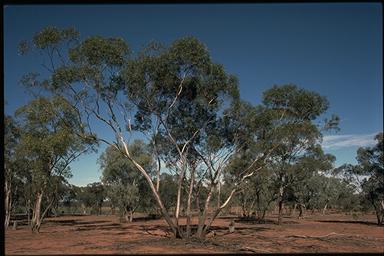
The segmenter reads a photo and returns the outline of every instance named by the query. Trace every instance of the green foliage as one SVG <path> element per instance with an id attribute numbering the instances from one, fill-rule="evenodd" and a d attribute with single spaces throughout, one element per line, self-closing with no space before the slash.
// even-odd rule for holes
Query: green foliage
<path id="1" fill-rule="evenodd" d="M 164 173 L 162 173 L 160 179 L 161 181 L 159 191 L 160 195 L 163 200 L 164 205 L 167 210 L 169 210 L 173 207 L 175 207 L 175 200 L 177 193 L 177 177 L 174 176 L 170 174 Z"/>
<path id="2" fill-rule="evenodd" d="M 79 37 L 79 34 L 75 29 L 71 28 L 61 30 L 55 27 L 47 27 L 40 32 L 34 35 L 33 42 L 35 46 L 36 47 L 40 49 L 47 49 L 45 48 L 56 46 L 61 42 L 65 40 L 74 40 Z"/>
<path id="3" fill-rule="evenodd" d="M 239 187 L 241 182 L 266 163 L 267 173 L 257 175 L 241 188 L 245 196 L 249 193 L 259 196 L 258 210 L 266 209 L 281 186 L 294 192 L 307 181 L 315 184 L 314 172 L 331 169 L 333 157 L 324 155 L 319 145 L 323 132 L 314 122 L 328 110 L 329 103 L 326 98 L 314 92 L 299 88 L 295 85 L 275 86 L 263 93 L 262 105 L 254 106 L 240 100 L 237 78 L 226 71 L 223 65 L 213 62 L 206 46 L 194 37 L 186 37 L 176 40 L 168 46 L 153 41 L 135 55 L 131 54 L 128 45 L 123 39 L 93 36 L 80 40 L 78 32 L 74 30 L 59 29 L 50 27 L 34 36 L 34 47 L 46 53 L 49 61 L 48 76 L 40 82 L 37 72 L 23 77 L 23 83 L 28 84 L 30 89 L 42 88 L 57 100 L 64 112 L 56 111 L 53 106 L 41 108 L 45 103 L 43 99 L 35 103 L 35 107 L 23 110 L 34 128 L 23 140 L 33 148 L 32 142 L 36 141 L 42 145 L 38 147 L 45 157 L 67 152 L 74 134 L 79 134 L 88 139 L 87 144 L 97 140 L 106 142 L 110 146 L 99 159 L 106 192 L 112 204 L 124 209 L 147 205 L 149 192 L 157 195 L 153 185 L 155 165 L 152 156 L 158 160 L 158 169 L 163 172 L 161 176 L 159 207 L 163 203 L 167 209 L 174 207 L 179 184 L 183 196 L 181 203 L 185 203 L 190 178 L 195 174 L 196 182 L 193 188 L 193 199 L 199 209 L 204 208 L 205 200 L 217 183 L 223 169 L 227 190 Z M 97 120 L 109 127 L 116 139 L 107 140 L 92 134 L 88 123 Z M 137 132 L 144 134 L 148 140 L 148 146 L 138 142 L 128 145 L 126 135 L 131 136 Z M 337 127 L 339 118 L 333 115 L 330 120 L 326 120 L 326 129 Z M 165 174 L 163 168 L 176 170 L 176 175 Z M 36 162 L 37 155 L 30 154 L 30 159 Z M 26 51 L 27 45 L 21 44 L 20 51 Z M 47 121 L 53 126 L 44 126 Z M 167 217 L 166 211 L 162 209 L 164 216 Z M 55 119 L 59 112 L 61 118 Z M 43 109 L 48 112 L 39 114 Z M 67 120 L 68 124 L 58 120 Z M 141 166 L 139 174 L 137 164 Z M 44 169 L 42 165 L 35 169 Z M 166 220 L 172 226 L 170 218 Z"/>
<path id="4" fill-rule="evenodd" d="M 105 198 L 105 189 L 103 185 L 99 182 L 89 183 L 86 187 L 81 187 L 77 192 L 77 199 L 86 207 L 88 207 L 92 209 L 91 213 L 95 213 L 100 214 L 101 212 L 101 208 Z"/>
<path id="5" fill-rule="evenodd" d="M 21 127 L 19 123 L 11 116 L 4 115 L 4 174 L 5 188 L 9 191 L 5 191 L 5 193 L 9 193 L 9 205 L 6 207 L 10 207 L 9 211 L 13 210 L 15 205 L 18 204 L 25 203 L 24 194 L 28 197 L 29 196 L 28 191 L 29 186 L 28 182 L 30 163 L 24 159 L 20 153 L 19 145 L 22 133 Z"/>
<path id="6" fill-rule="evenodd" d="M 243 210 L 243 217 L 249 217 L 254 214 L 255 214 L 259 221 L 263 221 L 266 211 L 270 209 L 274 200 L 276 200 L 277 189 L 273 181 L 273 177 L 271 175 L 271 170 L 268 170 L 268 168 L 264 168 L 244 182 L 241 186 L 241 188 L 237 196 L 241 206 Z"/>
<path id="7" fill-rule="evenodd" d="M 315 92 L 309 91 L 303 89 L 299 89 L 296 85 L 288 84 L 290 85 L 279 86 L 275 86 L 263 93 L 263 103 L 268 109 L 282 110 L 286 111 L 287 116 L 288 116 L 302 120 L 313 120 L 323 113 L 328 109 L 329 104 L 326 98 L 322 96 Z"/>
<path id="8" fill-rule="evenodd" d="M 109 146 L 99 159 L 99 163 L 103 173 L 102 176 L 102 180 L 105 185 L 106 191 L 106 195 L 114 206 L 119 208 L 122 214 L 135 209 L 140 206 L 144 209 L 149 206 L 147 204 L 151 197 L 148 194 L 148 188 L 145 184 L 145 180 L 134 165 L 119 151 L 115 147 Z M 151 156 L 148 152 L 147 146 L 141 141 L 135 140 L 129 147 L 131 153 L 135 158 L 139 164 L 148 170 L 152 170 L 154 166 L 153 160 Z"/>
<path id="9" fill-rule="evenodd" d="M 19 141 L 20 133 L 19 129 L 14 119 L 10 116 L 4 116 L 4 154 L 5 174 L 8 179 L 7 175 L 11 175 L 10 171 L 15 169 L 11 165 L 15 164 L 16 152 L 15 153 L 16 147 Z"/>
<path id="10" fill-rule="evenodd" d="M 120 38 L 105 38 L 96 36 L 85 39 L 81 44 L 74 48 L 69 50 L 69 54 L 71 61 L 77 64 L 87 66 L 87 65 L 94 66 L 106 65 L 111 66 L 122 66 L 125 62 L 125 60 L 129 51 L 128 45 Z"/>
<path id="11" fill-rule="evenodd" d="M 34 100 L 28 105 L 22 107 L 17 110 L 17 115 L 23 124 L 20 144 L 18 146 L 20 154 L 29 160 L 31 169 L 33 169 L 34 181 L 38 183 L 42 181 L 46 186 L 51 175 L 51 171 L 55 171 L 58 175 L 60 173 L 69 178 L 68 166 L 59 159 L 75 151 L 79 151 L 83 148 L 75 134 L 76 125 L 75 122 L 75 116 L 68 111 L 59 99 L 51 101 L 45 98 L 39 98 Z"/>
<path id="12" fill-rule="evenodd" d="M 374 147 L 359 148 L 357 152 L 357 158 L 359 165 L 352 170 L 359 172 L 357 174 L 364 174 L 369 175 L 369 178 L 362 183 L 363 194 L 366 199 L 370 201 L 376 212 L 378 224 L 384 224 L 384 137 L 383 133 L 380 133 L 375 136 L 377 143 Z"/>
<path id="13" fill-rule="evenodd" d="M 148 55 L 148 49 L 144 49 L 137 58 L 129 61 L 126 68 L 121 72 L 126 85 L 124 91 L 137 108 L 133 129 L 143 131 L 149 131 L 154 128 L 153 117 L 163 118 L 169 131 L 171 131 L 178 143 L 182 144 L 191 137 L 196 130 L 201 130 L 194 141 L 198 142 L 210 138 L 209 142 L 215 143 L 219 140 L 212 139 L 215 130 L 219 121 L 218 110 L 230 101 L 238 99 L 237 81 L 231 76 L 226 74 L 222 66 L 211 62 L 209 55 L 206 49 L 200 42 L 193 38 L 184 38 L 174 42 L 169 48 L 153 49 Z M 159 136 L 167 137 L 166 130 L 161 130 Z"/>

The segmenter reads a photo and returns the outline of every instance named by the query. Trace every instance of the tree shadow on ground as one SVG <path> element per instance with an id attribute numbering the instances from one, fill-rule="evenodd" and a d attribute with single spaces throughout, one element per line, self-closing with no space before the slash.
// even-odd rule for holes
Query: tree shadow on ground
<path id="1" fill-rule="evenodd" d="M 131 230 L 138 230 L 144 233 L 154 236 L 167 237 L 169 238 L 173 236 L 171 228 L 165 225 L 136 225 L 128 227 L 133 229 Z M 235 227 L 235 232 L 242 234 L 246 234 L 265 231 L 271 229 L 264 227 Z M 230 233 L 228 227 L 224 226 L 211 226 L 208 233 L 213 231 L 216 235 L 220 236 L 225 235 Z M 197 231 L 198 225 L 191 225 L 191 235 L 195 234 Z M 186 231 L 186 225 L 181 225 L 180 227 L 184 233 Z M 119 234 L 124 234 L 127 232 L 120 232 Z"/>
<path id="2" fill-rule="evenodd" d="M 161 216 L 155 215 L 148 215 L 150 216 L 139 217 L 135 217 L 133 218 L 133 222 L 135 222 L 148 221 L 161 219 Z"/>
<path id="3" fill-rule="evenodd" d="M 108 223 L 108 221 L 96 221 L 98 220 L 91 221 L 87 221 L 71 219 L 69 220 L 47 220 L 47 223 L 54 223 L 60 225 L 66 226 L 81 225 L 91 225 L 95 224 Z"/>
<path id="4" fill-rule="evenodd" d="M 371 226 L 377 226 L 379 227 L 381 226 L 376 223 L 374 222 L 364 221 L 351 221 L 335 220 L 317 220 L 317 222 L 332 223 L 340 223 L 357 224 L 361 224 Z M 384 227 L 384 226 L 382 226 L 380 227 Z"/>
<path id="5" fill-rule="evenodd" d="M 240 217 L 242 218 L 234 218 L 235 222 L 247 224 L 269 224 L 278 225 L 278 223 L 276 220 L 266 219 L 260 220 L 253 218 L 246 218 Z M 283 221 L 282 224 L 298 224 L 301 222 L 291 221 Z"/>
<path id="6" fill-rule="evenodd" d="M 95 225 L 76 225 L 76 231 L 84 231 L 97 230 L 104 231 L 117 230 L 121 230 L 126 229 L 122 227 L 121 224 L 113 223 L 109 223 L 111 224 Z"/>

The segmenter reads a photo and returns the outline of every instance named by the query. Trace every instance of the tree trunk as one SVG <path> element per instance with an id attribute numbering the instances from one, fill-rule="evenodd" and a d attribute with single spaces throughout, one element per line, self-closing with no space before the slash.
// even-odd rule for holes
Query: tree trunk
<path id="1" fill-rule="evenodd" d="M 218 195 L 217 204 L 217 208 L 219 208 L 221 203 L 220 204 L 221 198 L 220 199 L 221 195 L 221 183 L 219 179 L 218 184 Z"/>
<path id="2" fill-rule="evenodd" d="M 130 211 L 129 214 L 129 222 L 133 222 L 133 216 L 134 212 L 132 211 Z"/>
<path id="3" fill-rule="evenodd" d="M 209 192 L 205 202 L 204 208 L 202 213 L 200 213 L 198 224 L 198 227 L 196 235 L 199 238 L 203 238 L 205 234 L 203 234 L 203 230 L 205 223 L 207 215 L 207 213 L 209 206 L 210 201 L 212 194 L 212 190 L 213 186 L 211 183 Z"/>
<path id="4" fill-rule="evenodd" d="M 255 211 L 257 215 L 256 216 L 260 221 L 260 213 L 259 209 L 261 209 L 260 200 L 260 193 L 261 192 L 257 191 L 256 196 L 256 204 Z"/>
<path id="5" fill-rule="evenodd" d="M 190 228 L 191 222 L 191 216 L 192 218 L 191 209 L 191 200 L 193 191 L 194 181 L 195 172 L 195 168 L 193 165 L 191 172 L 191 177 L 188 196 L 187 203 L 187 210 L 186 215 L 187 213 L 186 234 L 186 238 L 189 238 L 191 234 L 191 226 Z"/>
<path id="6" fill-rule="evenodd" d="M 5 221 L 4 223 L 5 231 L 9 226 L 11 214 L 11 205 L 12 201 L 11 188 L 10 182 L 5 181 Z"/>
<path id="7" fill-rule="evenodd" d="M 111 215 L 115 215 L 115 208 L 112 204 L 110 208 L 111 210 Z"/>
<path id="8" fill-rule="evenodd" d="M 303 207 L 301 203 L 299 205 L 299 212 L 298 219 L 301 219 L 303 216 Z"/>
<path id="9" fill-rule="evenodd" d="M 39 232 L 39 231 L 41 224 L 41 217 L 40 219 L 41 213 L 41 207 L 43 195 L 43 191 L 39 191 L 37 195 L 34 207 L 33 216 L 31 226 L 32 232 Z"/>
<path id="10" fill-rule="evenodd" d="M 157 175 L 156 180 L 156 191 L 159 192 L 160 182 L 160 174 L 161 166 L 161 162 L 159 157 L 157 157 L 158 163 Z"/>
<path id="11" fill-rule="evenodd" d="M 281 225 L 282 223 L 282 215 L 283 201 L 281 200 L 279 200 L 278 207 L 278 225 Z"/>
<path id="12" fill-rule="evenodd" d="M 384 200 L 381 200 L 380 202 L 381 208 L 384 212 Z"/>
<path id="13" fill-rule="evenodd" d="M 384 210 L 382 208 L 382 204 L 381 206 L 382 200 L 379 205 L 376 205 L 374 200 L 372 197 L 372 203 L 374 207 L 377 219 L 377 223 L 378 225 L 382 225 L 384 220 Z"/>
<path id="14" fill-rule="evenodd" d="M 129 222 L 129 215 L 127 210 L 125 210 L 124 213 L 124 217 L 126 222 Z"/>
<path id="15" fill-rule="evenodd" d="M 322 215 L 325 215 L 326 213 L 328 203 L 326 203 L 322 211 Z"/>
<path id="16" fill-rule="evenodd" d="M 126 206 L 125 209 L 124 213 L 126 221 L 131 223 L 132 221 L 133 223 L 133 218 L 134 210 L 132 210 L 132 208 L 128 206 Z"/>
<path id="17" fill-rule="evenodd" d="M 282 185 L 279 190 L 279 194 L 278 211 L 278 225 L 281 225 L 282 223 L 282 217 L 283 201 L 283 193 L 284 191 Z"/>
<path id="18" fill-rule="evenodd" d="M 31 215 L 30 217 L 30 211 L 28 207 L 27 212 L 27 223 L 29 227 L 31 220 L 30 219 Z"/>
<path id="19" fill-rule="evenodd" d="M 377 219 L 377 224 L 380 225 L 382 224 L 381 212 L 379 208 L 375 206 L 374 209 L 375 207 L 375 211 Z"/>
<path id="20" fill-rule="evenodd" d="M 381 209 L 380 213 L 381 212 L 380 216 L 379 225 L 383 225 L 384 223 L 384 200 L 381 200 L 380 203 Z"/>
<path id="21" fill-rule="evenodd" d="M 33 209 L 32 211 L 30 199 L 28 199 L 26 203 L 27 219 L 28 226 L 31 226 L 31 216 L 33 213 Z"/>
<path id="22" fill-rule="evenodd" d="M 297 203 L 295 203 L 293 208 L 292 213 L 291 215 L 295 215 L 297 206 Z"/>
<path id="23" fill-rule="evenodd" d="M 259 220 L 260 221 L 264 221 L 265 216 L 266 212 L 266 209 L 264 209 L 261 217 Z"/>
<path id="24" fill-rule="evenodd" d="M 57 217 L 60 215 L 59 212 L 58 207 L 59 209 L 58 205 L 58 202 L 52 205 L 54 206 L 52 208 L 54 216 Z"/>
<path id="25" fill-rule="evenodd" d="M 82 202 L 81 207 L 83 211 L 83 215 L 86 215 L 87 214 L 86 209 L 86 207 L 84 203 L 83 204 Z"/>
<path id="26" fill-rule="evenodd" d="M 253 215 L 253 211 L 255 207 L 254 206 L 256 202 L 255 198 L 254 201 L 253 199 L 248 209 L 248 215 L 251 216 Z"/>
<path id="27" fill-rule="evenodd" d="M 242 211 L 242 215 L 243 217 L 247 217 L 247 213 L 246 206 L 245 197 L 243 194 L 242 199 L 241 205 Z"/>
<path id="28" fill-rule="evenodd" d="M 216 217 L 220 214 L 221 210 L 225 208 L 228 204 L 232 198 L 234 194 L 236 191 L 236 189 L 233 189 L 230 194 L 226 201 L 217 209 L 211 218 L 209 222 L 205 227 L 203 230 L 203 235 L 205 235 L 207 231 L 209 231 L 210 228 L 212 224 Z"/>
<path id="29" fill-rule="evenodd" d="M 126 146 L 126 144 L 124 144 L 124 145 L 126 151 L 126 155 L 139 170 L 144 176 L 146 180 L 149 185 L 156 202 L 160 208 L 162 214 L 167 223 L 172 230 L 172 231 L 175 236 L 175 237 L 180 238 L 181 236 L 180 228 L 174 224 L 167 211 L 163 204 L 158 192 L 157 192 L 155 187 L 154 186 L 150 176 L 147 173 L 144 168 L 133 159 L 129 156 Z"/>
<path id="30" fill-rule="evenodd" d="M 178 182 L 178 186 L 176 203 L 175 214 L 176 227 L 180 227 L 179 226 L 179 222 L 180 206 L 182 189 L 182 185 L 186 169 L 186 164 L 185 159 L 183 159 L 181 164 L 182 166 L 182 168 Z M 180 229 L 178 228 L 178 231 L 182 237 L 183 235 Z"/>
<path id="31" fill-rule="evenodd" d="M 128 221 L 129 223 L 133 222 L 133 212 L 131 211 L 127 211 L 127 213 L 126 211 L 124 215 L 127 223 Z"/>

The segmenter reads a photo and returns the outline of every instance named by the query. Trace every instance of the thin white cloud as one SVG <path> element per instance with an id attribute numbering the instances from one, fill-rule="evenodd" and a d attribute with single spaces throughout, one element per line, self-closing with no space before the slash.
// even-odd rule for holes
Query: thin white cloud
<path id="1" fill-rule="evenodd" d="M 371 134 L 361 134 L 339 135 L 332 135 L 324 136 L 323 138 L 322 147 L 329 150 L 332 149 L 336 149 L 352 147 L 364 147 L 371 146 L 375 144 L 375 142 L 374 138 L 377 133 L 373 133 Z"/>

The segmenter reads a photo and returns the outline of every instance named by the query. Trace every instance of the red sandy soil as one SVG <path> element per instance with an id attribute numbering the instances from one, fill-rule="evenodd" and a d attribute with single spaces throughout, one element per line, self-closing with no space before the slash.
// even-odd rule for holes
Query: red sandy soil
<path id="1" fill-rule="evenodd" d="M 366 215 L 353 219 L 351 215 L 339 214 L 332 214 L 328 215 L 309 215 L 303 219 L 299 219 L 292 217 L 285 217 L 283 225 L 275 225 L 276 216 L 268 216 L 267 223 L 261 225 L 251 221 L 242 221 L 236 217 L 222 217 L 216 220 L 212 228 L 215 234 L 210 233 L 205 240 L 192 239 L 188 241 L 172 238 L 165 220 L 147 220 L 138 217 L 133 223 L 120 223 L 116 216 L 66 216 L 46 219 L 42 226 L 39 234 L 32 234 L 29 228 L 25 225 L 19 225 L 17 230 L 8 229 L 5 233 L 5 251 L 7 255 L 16 254 L 99 254 L 168 253 L 242 253 L 246 252 L 269 253 L 286 253 L 355 252 L 384 252 L 384 228 L 376 225 L 374 215 Z M 228 225 L 233 218 L 236 222 L 234 233 L 228 233 Z M 194 224 L 198 220 L 194 219 Z"/>

